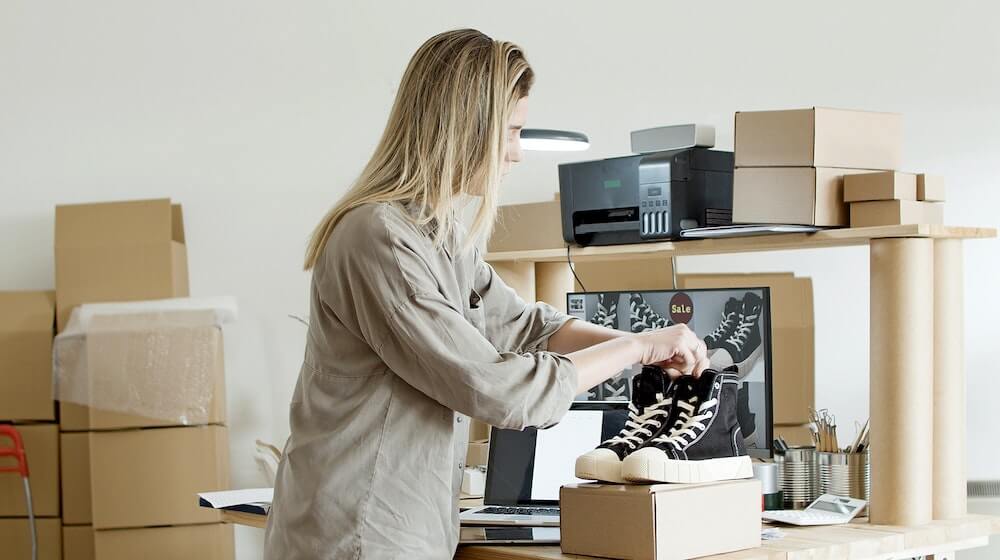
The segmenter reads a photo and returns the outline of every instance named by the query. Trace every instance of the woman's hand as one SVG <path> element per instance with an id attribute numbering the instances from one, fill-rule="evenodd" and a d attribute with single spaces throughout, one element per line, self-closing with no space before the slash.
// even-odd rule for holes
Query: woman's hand
<path id="1" fill-rule="evenodd" d="M 678 324 L 666 328 L 638 333 L 632 336 L 640 342 L 641 354 L 640 363 L 644 365 L 656 365 L 665 370 L 667 374 L 674 378 L 684 375 L 691 375 L 698 377 L 704 369 L 709 367 L 706 344 L 685 324 Z"/>

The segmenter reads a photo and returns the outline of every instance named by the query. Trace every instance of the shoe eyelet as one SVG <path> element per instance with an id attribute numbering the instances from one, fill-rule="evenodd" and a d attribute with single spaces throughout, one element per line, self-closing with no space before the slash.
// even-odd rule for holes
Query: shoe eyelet
<path id="1" fill-rule="evenodd" d="M 721 388 L 721 383 L 717 382 L 714 385 L 715 388 L 717 389 Z"/>

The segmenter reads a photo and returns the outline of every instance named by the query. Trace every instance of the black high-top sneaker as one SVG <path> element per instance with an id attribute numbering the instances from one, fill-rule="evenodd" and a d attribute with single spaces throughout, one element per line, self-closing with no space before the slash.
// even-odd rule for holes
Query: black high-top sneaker
<path id="1" fill-rule="evenodd" d="M 630 328 L 633 333 L 637 333 L 666 327 L 672 325 L 672 323 L 655 312 L 645 301 L 642 295 L 637 293 L 630 294 Z"/>
<path id="2" fill-rule="evenodd" d="M 752 477 L 752 469 L 737 419 L 737 394 L 739 381 L 736 374 L 708 369 L 704 371 L 695 383 L 697 407 L 684 423 L 646 441 L 643 447 L 628 455 L 623 461 L 621 470 L 623 478 L 630 481 L 684 483 L 707 482 Z"/>
<path id="3" fill-rule="evenodd" d="M 596 448 L 577 458 L 575 465 L 575 473 L 578 478 L 618 483 L 625 482 L 621 477 L 621 460 L 666 426 L 672 416 L 674 396 L 678 386 L 668 378 L 660 368 L 646 365 L 641 372 L 632 378 L 632 399 L 630 403 L 628 419 L 620 432 L 613 437 L 603 442 Z"/>
<path id="4" fill-rule="evenodd" d="M 724 307 L 722 314 L 722 320 L 716 329 L 710 334 L 703 338 L 708 350 L 713 350 L 717 349 L 722 345 L 723 341 L 729 337 L 737 323 L 737 318 L 742 306 L 742 302 L 735 298 L 729 298 Z"/>
<path id="5" fill-rule="evenodd" d="M 598 307 L 594 314 L 590 320 L 591 323 L 596 324 L 610 328 L 617 328 L 617 318 L 618 294 L 610 293 L 602 293 L 598 295 Z"/>
<path id="6" fill-rule="evenodd" d="M 763 349 L 759 321 L 763 308 L 763 299 L 751 292 L 747 292 L 744 296 L 740 310 L 737 317 L 736 324 L 729 334 L 719 347 L 720 351 L 715 353 L 710 360 L 713 368 L 722 368 L 735 365 L 741 375 L 744 376 L 749 373 L 762 354 Z"/>

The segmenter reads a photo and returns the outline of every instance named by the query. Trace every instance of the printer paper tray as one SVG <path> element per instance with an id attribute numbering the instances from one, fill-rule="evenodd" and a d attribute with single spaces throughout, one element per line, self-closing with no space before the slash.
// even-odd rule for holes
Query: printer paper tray
<path id="1" fill-rule="evenodd" d="M 582 224 L 574 228 L 575 233 L 580 234 L 587 234 L 618 231 L 639 231 L 639 220 L 633 221 L 613 222 L 586 224 Z"/>

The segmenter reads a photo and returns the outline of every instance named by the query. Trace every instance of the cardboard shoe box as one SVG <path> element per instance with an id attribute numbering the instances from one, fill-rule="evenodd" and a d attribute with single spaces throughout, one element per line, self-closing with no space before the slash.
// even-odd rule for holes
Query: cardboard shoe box
<path id="1" fill-rule="evenodd" d="M 22 438 L 28 462 L 34 514 L 38 517 L 60 517 L 59 473 L 60 463 L 58 426 L 54 424 L 15 425 Z M 22 479 L 16 474 L 0 473 L 0 517 L 20 517 L 27 516 L 27 510 Z M 0 458 L 0 465 L 13 466 L 14 462 L 9 458 Z M 9 447 L 10 441 L 4 438 L 3 445 Z"/>
<path id="2" fill-rule="evenodd" d="M 188 296 L 188 273 L 181 205 L 172 205 L 169 199 L 56 206 L 55 222 L 55 264 L 58 331 L 62 330 L 67 324 L 72 308 L 82 303 L 145 300 Z"/>
<path id="3" fill-rule="evenodd" d="M 564 553 L 624 559 L 651 560 L 685 559 L 746 549 L 760 546 L 761 485 L 755 478 L 707 484 L 612 485 L 588 483 L 563 486 L 560 491 L 561 521 L 561 548 Z"/>
<path id="4" fill-rule="evenodd" d="M 227 429 L 221 426 L 199 426 L 193 427 L 148 429 L 111 432 L 90 432 L 89 439 L 92 523 L 96 529 L 110 529 L 152 526 L 211 523 L 220 521 L 219 512 L 199 507 L 195 497 L 198 492 L 229 489 L 229 455 Z"/>
<path id="5" fill-rule="evenodd" d="M 851 227 L 867 227 L 909 224 L 943 224 L 943 203 L 913 201 L 888 200 L 884 201 L 851 203 Z"/>
<path id="6" fill-rule="evenodd" d="M 772 380 L 773 424 L 803 424 L 809 421 L 809 408 L 815 406 L 815 348 L 812 282 L 810 278 L 798 278 L 790 273 L 772 273 L 768 274 L 684 274 L 677 277 L 678 289 L 705 288 L 770 287 L 770 309 L 772 352 Z"/>
<path id="7" fill-rule="evenodd" d="M 845 176 L 844 181 L 844 202 L 874 201 L 879 200 L 906 200 L 913 201 L 917 200 L 917 175 L 892 171 L 867 173 Z"/>
<path id="8" fill-rule="evenodd" d="M 496 225 L 488 243 L 488 252 L 520 251 L 540 249 L 565 248 L 566 244 L 562 236 L 560 201 L 558 199 L 552 201 L 500 206 Z"/>
<path id="9" fill-rule="evenodd" d="M 224 424 L 226 420 L 224 342 L 222 330 L 205 319 L 211 313 L 191 312 L 173 318 L 171 327 L 148 327 L 143 314 L 115 317 L 116 329 L 81 334 L 83 351 L 76 350 L 79 346 L 71 346 L 64 367 L 67 373 L 86 374 L 89 382 L 129 388 L 120 399 L 129 398 L 129 406 L 154 410 L 162 414 L 162 418 L 153 418 L 98 408 L 66 401 L 60 402 L 60 425 L 63 432 L 209 424 Z M 207 382 L 212 383 L 211 398 L 203 408 L 190 409 L 191 404 L 176 387 L 186 387 L 188 392 Z M 61 354 L 64 341 L 58 340 L 56 351 Z M 110 393 L 104 393 L 98 398 L 111 399 Z M 150 355 L 160 356 L 158 360 L 146 359 Z M 199 356 L 197 364 L 190 356 Z M 142 375 L 135 374 L 141 367 Z"/>
<path id="10" fill-rule="evenodd" d="M 0 519 L 0 558 L 7 560 L 31 559 L 32 550 L 28 520 L 24 517 L 14 519 Z M 63 560 L 63 553 L 61 529 L 61 524 L 59 518 L 51 519 L 38 518 L 36 522 L 38 549 L 37 560 Z"/>
<path id="11" fill-rule="evenodd" d="M 733 200 L 733 223 L 770 223 L 827 226 L 849 226 L 849 207 L 844 201 L 844 176 L 872 172 L 866 169 L 815 168 L 811 167 L 764 167 L 760 168 L 736 168 L 734 175 Z"/>
<path id="12" fill-rule="evenodd" d="M 902 164 L 902 116 L 898 114 L 815 107 L 808 109 L 769 111 L 737 112 L 735 118 L 735 167 L 765 167 L 776 166 L 853 168 L 875 170 L 897 170 Z"/>
<path id="13" fill-rule="evenodd" d="M 55 305 L 55 296 L 53 292 L 26 291 L 22 292 L 0 292 L 0 420 L 14 420 L 51 421 L 55 419 L 52 377 L 52 345 Z"/>

